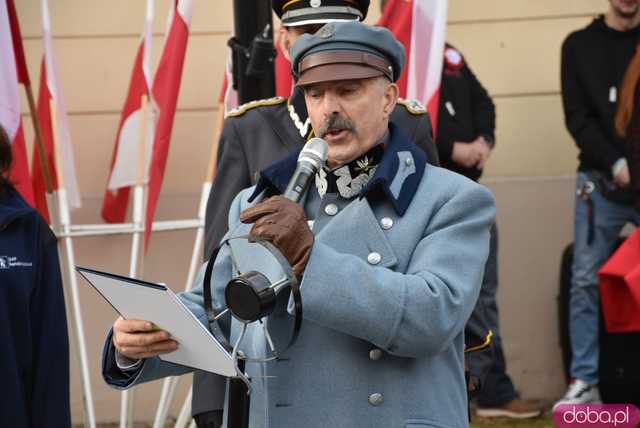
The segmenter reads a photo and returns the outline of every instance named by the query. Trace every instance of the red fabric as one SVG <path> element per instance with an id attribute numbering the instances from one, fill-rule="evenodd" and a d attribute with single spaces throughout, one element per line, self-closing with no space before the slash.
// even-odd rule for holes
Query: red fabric
<path id="1" fill-rule="evenodd" d="M 275 61 L 275 68 L 276 96 L 287 97 L 291 96 L 293 85 L 293 79 L 291 73 L 291 64 L 285 57 L 280 47 L 280 43 L 276 43 L 277 55 Z"/>
<path id="2" fill-rule="evenodd" d="M 42 142 L 44 146 L 52 181 L 53 190 L 57 189 L 57 179 L 53 146 L 53 135 L 50 112 L 50 101 L 52 97 L 47 84 L 47 78 L 45 60 L 43 55 L 41 63 L 40 81 L 37 108 L 38 119 L 41 125 L 42 131 Z M 33 150 L 32 164 L 33 166 L 33 185 L 35 201 L 35 207 L 42 216 L 50 223 L 46 195 L 46 191 L 43 173 L 37 146 Z"/>
<path id="3" fill-rule="evenodd" d="M 437 129 L 439 108 L 440 90 L 439 88 L 433 95 L 429 102 L 427 106 L 426 106 L 429 113 L 432 125 L 434 142 L 437 134 Z"/>
<path id="4" fill-rule="evenodd" d="M 16 66 L 18 81 L 23 84 L 28 85 L 30 84 L 30 80 L 28 74 L 22 42 L 22 38 L 18 20 L 13 0 L 7 0 L 7 7 L 13 43 Z"/>
<path id="5" fill-rule="evenodd" d="M 143 95 L 148 94 L 148 89 L 143 70 L 144 44 L 144 38 L 140 44 L 134 62 L 130 83 L 126 100 L 122 110 L 118 130 L 116 136 L 112 158 L 110 167 L 112 172 L 116 159 L 120 139 L 120 135 L 125 120 L 133 113 L 137 111 L 141 108 L 141 99 Z M 113 191 L 106 189 L 103 201 L 101 215 L 106 222 L 113 223 L 124 222 L 128 207 L 130 187 L 121 187 L 117 191 Z"/>
<path id="6" fill-rule="evenodd" d="M 225 99 L 228 86 L 227 74 L 225 73 L 223 76 L 223 81 L 221 86 L 220 93 L 218 99 L 218 103 L 220 104 L 224 104 Z"/>
<path id="7" fill-rule="evenodd" d="M 176 7 L 172 24 L 154 80 L 152 92 L 159 109 L 159 114 L 154 141 L 150 169 L 148 201 L 146 216 L 145 233 L 145 250 L 148 246 L 152 224 L 163 180 L 169 148 L 170 140 L 176 108 L 188 38 L 188 26 L 183 20 Z"/>
<path id="8" fill-rule="evenodd" d="M 402 43 L 405 49 L 406 55 L 406 63 L 403 71 L 397 83 L 401 97 L 406 97 L 407 91 L 407 82 L 409 66 L 408 67 L 411 56 L 411 45 L 412 23 L 413 1 L 401 0 L 389 0 L 377 25 L 388 28 L 394 35 L 398 41 Z"/>
<path id="9" fill-rule="evenodd" d="M 618 249 L 599 271 L 601 302 L 606 331 L 614 333 L 627 332 L 640 332 L 640 229 L 637 229 Z"/>
<path id="10" fill-rule="evenodd" d="M 28 158 L 23 131 L 22 124 L 21 122 L 11 145 L 13 158 L 13 162 L 12 167 L 9 173 L 9 179 L 18 191 L 29 204 L 33 206 L 34 204 L 34 199 L 32 183 L 29 175 Z"/>

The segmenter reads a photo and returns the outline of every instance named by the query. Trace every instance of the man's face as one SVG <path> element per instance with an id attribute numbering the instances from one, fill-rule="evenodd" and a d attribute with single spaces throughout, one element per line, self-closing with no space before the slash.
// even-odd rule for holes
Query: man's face
<path id="1" fill-rule="evenodd" d="M 609 0 L 611 7 L 612 11 L 617 15 L 624 18 L 633 18 L 638 13 L 640 6 L 640 0 Z"/>
<path id="2" fill-rule="evenodd" d="M 289 61 L 291 61 L 289 52 L 291 48 L 298 38 L 304 34 L 313 34 L 323 26 L 323 24 L 313 24 L 309 25 L 288 27 L 283 26 L 279 28 L 279 39 L 280 47 L 285 57 Z"/>
<path id="3" fill-rule="evenodd" d="M 316 136 L 324 139 L 328 143 L 329 151 L 327 165 L 332 168 L 345 164 L 359 157 L 380 141 L 387 129 L 389 116 L 395 106 L 397 98 L 397 87 L 383 78 L 369 78 L 365 79 L 336 81 L 313 84 L 304 87 L 305 99 L 310 120 Z"/>

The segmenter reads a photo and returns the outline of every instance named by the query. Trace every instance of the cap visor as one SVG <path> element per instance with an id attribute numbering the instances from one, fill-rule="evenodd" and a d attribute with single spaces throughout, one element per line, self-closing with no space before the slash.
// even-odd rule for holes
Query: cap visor
<path id="1" fill-rule="evenodd" d="M 334 81 L 360 79 L 370 78 L 384 75 L 382 72 L 366 65 L 348 64 L 324 64 L 309 69 L 304 72 L 296 83 L 296 86 L 304 86 L 318 83 Z"/>

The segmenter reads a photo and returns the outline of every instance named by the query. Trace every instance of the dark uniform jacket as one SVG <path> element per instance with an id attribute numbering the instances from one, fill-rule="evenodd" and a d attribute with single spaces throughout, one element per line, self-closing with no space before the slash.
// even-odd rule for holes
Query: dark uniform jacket
<path id="1" fill-rule="evenodd" d="M 205 228 L 205 256 L 207 260 L 227 230 L 228 212 L 234 197 L 243 189 L 255 185 L 259 178 L 260 171 L 300 148 L 311 134 L 311 127 L 307 114 L 302 91 L 296 90 L 290 99 L 279 97 L 247 103 L 228 113 L 221 136 L 218 154 L 218 168 L 207 205 Z M 400 100 L 391 117 L 391 121 L 400 127 L 409 138 L 427 154 L 427 161 L 434 165 L 439 165 L 438 154 L 432 138 L 433 133 L 429 116 L 425 108 L 415 101 Z M 195 372 L 193 383 L 192 415 L 196 415 L 221 408 L 224 401 L 224 380 L 220 376 Z M 482 347 L 486 341 L 487 331 L 480 319 L 472 331 L 467 331 L 467 342 Z M 472 318 L 481 312 L 474 311 Z"/>
<path id="2" fill-rule="evenodd" d="M 438 130 L 436 140 L 441 166 L 476 180 L 481 176 L 482 171 L 476 168 L 467 168 L 456 163 L 452 159 L 453 142 L 472 143 L 477 137 L 483 136 L 492 146 L 494 142 L 495 118 L 495 106 L 487 92 L 478 80 L 466 63 L 463 56 L 452 46 L 446 45 L 440 92 L 440 103 L 438 121 Z"/>
<path id="3" fill-rule="evenodd" d="M 45 221 L 22 198 L 12 187 L 0 192 L 0 377 L 2 381 L 3 398 L 0 402 L 0 427 L 30 428 L 35 427 L 67 427 L 71 426 L 69 400 L 69 356 L 66 318 L 56 239 Z"/>

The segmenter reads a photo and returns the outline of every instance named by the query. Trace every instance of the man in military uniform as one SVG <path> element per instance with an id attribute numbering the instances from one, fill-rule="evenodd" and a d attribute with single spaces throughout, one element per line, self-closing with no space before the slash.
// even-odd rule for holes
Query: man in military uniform
<path id="1" fill-rule="evenodd" d="M 229 237 L 251 235 L 273 242 L 301 280 L 300 290 L 304 304 L 304 323 L 297 342 L 279 361 L 268 363 L 247 363 L 247 373 L 252 380 L 250 427 L 307 428 L 376 426 L 385 427 L 418 426 L 467 427 L 463 354 L 465 325 L 477 299 L 489 245 L 489 232 L 496 210 L 489 190 L 462 176 L 428 164 L 426 156 L 390 118 L 397 100 L 396 81 L 405 63 L 404 49 L 387 29 L 352 22 L 328 23 L 316 34 L 302 36 L 292 49 L 292 63 L 298 86 L 303 88 L 313 133 L 328 142 L 327 166 L 318 172 L 301 205 L 281 196 L 296 167 L 297 151 L 261 172 L 257 185 L 241 192 L 235 199 L 229 212 Z M 168 332 L 153 330 L 149 322 L 119 318 L 105 344 L 103 375 L 112 386 L 122 388 L 161 377 L 185 373 L 191 369 L 163 362 L 156 356 L 177 349 Z M 234 273 L 228 248 L 221 249 L 213 268 L 214 305 L 217 313 L 225 308 L 221 294 Z M 202 283 L 181 297 L 198 319 L 205 319 Z M 244 350 L 268 348 L 261 328 L 251 329 L 244 342 Z M 231 330 L 231 341 L 237 340 L 240 322 L 227 316 L 220 319 Z"/>
<path id="2" fill-rule="evenodd" d="M 205 259 L 209 257 L 227 230 L 227 214 L 233 198 L 242 190 L 255 184 L 258 172 L 293 151 L 300 149 L 311 133 L 311 128 L 302 91 L 297 88 L 289 98 L 278 97 L 250 102 L 231 111 L 227 115 L 219 143 L 217 172 L 208 201 L 205 225 Z M 273 9 L 281 20 L 279 39 L 283 54 L 289 60 L 289 51 L 300 35 L 313 32 L 327 22 L 361 20 L 366 17 L 370 0 L 305 0 L 294 2 L 286 0 L 274 0 Z M 438 166 L 438 156 L 432 137 L 431 123 L 426 109 L 416 101 L 400 100 L 390 119 L 402 128 L 412 141 L 425 151 L 429 162 Z M 207 425 L 207 420 L 220 421 L 224 386 L 224 379 L 207 373 L 195 373 L 193 383 L 192 413 L 199 427 L 218 426 L 217 424 Z"/>

